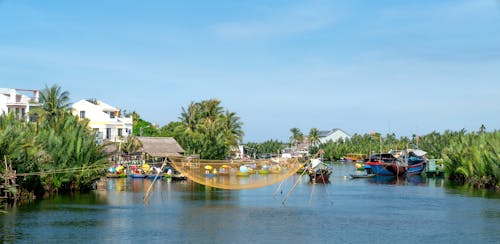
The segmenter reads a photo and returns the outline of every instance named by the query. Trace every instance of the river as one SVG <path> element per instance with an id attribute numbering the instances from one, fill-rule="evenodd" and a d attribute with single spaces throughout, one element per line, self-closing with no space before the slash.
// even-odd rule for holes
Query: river
<path id="1" fill-rule="evenodd" d="M 59 196 L 10 209 L 7 214 L 0 215 L 0 242 L 69 243 L 136 243 L 140 242 L 197 243 L 413 243 L 500 243 L 500 194 L 483 191 L 471 191 L 463 187 L 454 187 L 442 179 L 427 179 L 421 176 L 401 179 L 374 178 L 370 179 L 350 179 L 347 175 L 355 170 L 352 165 L 335 164 L 330 185 L 309 184 L 307 175 L 303 177 L 283 206 L 283 200 L 295 181 L 299 179 L 298 174 L 285 181 L 281 190 L 274 195 L 278 185 L 255 189 L 234 191 L 209 188 L 187 181 L 174 182 L 160 181 L 154 183 L 149 200 L 144 204 L 145 191 L 153 182 L 148 179 L 110 179 L 99 183 L 96 191 L 91 193 Z"/>

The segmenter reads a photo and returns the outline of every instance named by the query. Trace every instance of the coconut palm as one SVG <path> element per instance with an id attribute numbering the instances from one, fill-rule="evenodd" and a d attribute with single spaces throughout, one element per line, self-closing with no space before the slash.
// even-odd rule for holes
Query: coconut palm
<path id="1" fill-rule="evenodd" d="M 68 111 L 70 106 L 69 99 L 69 91 L 62 91 L 60 86 L 54 84 L 54 85 L 50 87 L 46 86 L 40 92 L 40 101 L 42 104 L 42 108 L 44 112 L 42 116 L 49 121 L 52 121 L 59 116 Z"/>
<path id="2" fill-rule="evenodd" d="M 119 149 L 122 152 L 128 155 L 129 154 L 135 152 L 136 152 L 142 147 L 142 143 L 134 136 L 130 135 L 132 136 L 128 136 L 126 141 L 120 144 Z"/>
<path id="3" fill-rule="evenodd" d="M 319 135 L 319 130 L 316 128 L 311 128 L 311 129 L 308 136 L 309 143 L 314 147 L 316 147 L 319 143 L 320 142 Z"/>
<path id="4" fill-rule="evenodd" d="M 225 136 L 227 146 L 237 146 L 240 141 L 242 140 L 244 133 L 242 129 L 242 125 L 243 123 L 241 122 L 239 117 L 234 112 L 230 112 L 226 110 L 226 112 L 221 116 L 220 120 L 222 124 L 222 129 Z"/>
<path id="5" fill-rule="evenodd" d="M 200 123 L 201 109 L 200 104 L 198 103 L 191 102 L 186 110 L 183 106 L 182 108 L 182 112 L 179 118 L 184 125 L 185 125 L 187 130 L 193 132 L 196 130 L 196 126 Z"/>

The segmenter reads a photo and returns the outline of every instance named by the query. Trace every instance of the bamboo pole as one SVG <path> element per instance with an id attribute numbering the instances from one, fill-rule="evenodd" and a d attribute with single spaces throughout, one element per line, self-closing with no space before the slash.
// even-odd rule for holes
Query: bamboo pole
<path id="1" fill-rule="evenodd" d="M 160 171 L 158 171 L 153 181 L 150 185 L 143 199 L 143 200 L 146 205 L 149 199 L 150 192 L 159 175 L 159 174 L 163 172 L 163 169 L 166 165 L 166 159 L 165 159 L 161 166 Z"/>
<path id="2" fill-rule="evenodd" d="M 307 169 L 306 169 L 302 172 L 303 173 L 299 175 L 299 177 L 288 193 L 286 195 L 282 202 L 282 203 L 284 206 L 291 193 L 295 188 L 300 180 L 301 180 L 301 178 L 305 173 L 306 171 L 307 173 Z"/>

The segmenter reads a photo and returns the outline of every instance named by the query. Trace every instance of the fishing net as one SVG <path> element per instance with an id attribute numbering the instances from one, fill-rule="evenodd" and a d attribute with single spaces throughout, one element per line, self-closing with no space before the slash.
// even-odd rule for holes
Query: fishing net
<path id="1" fill-rule="evenodd" d="M 302 166 L 300 162 L 296 159 L 278 159 L 238 160 L 204 160 L 186 157 L 176 157 L 170 158 L 172 166 L 178 171 L 183 174 L 191 180 L 200 184 L 212 187 L 218 188 L 235 190 L 257 188 L 271 185 L 284 180 L 297 172 Z"/>

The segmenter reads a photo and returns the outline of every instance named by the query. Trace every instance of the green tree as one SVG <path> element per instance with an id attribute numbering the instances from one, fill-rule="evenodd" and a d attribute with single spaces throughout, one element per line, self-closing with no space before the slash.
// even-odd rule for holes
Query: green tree
<path id="1" fill-rule="evenodd" d="M 125 142 L 120 143 L 119 148 L 119 150 L 127 155 L 128 155 L 131 153 L 137 152 L 142 146 L 142 144 L 135 136 L 131 135 L 132 136 L 128 136 Z"/>
<path id="2" fill-rule="evenodd" d="M 243 136 L 242 123 L 236 113 L 224 110 L 219 100 L 215 99 L 210 99 L 199 102 L 191 102 L 187 108 L 183 107 L 179 118 L 179 122 L 174 122 L 161 129 L 161 134 L 167 134 L 173 136 L 181 145 L 185 150 L 187 154 L 199 154 L 201 158 L 210 159 L 222 159 L 228 156 L 232 151 L 241 141 Z"/>
<path id="3" fill-rule="evenodd" d="M 40 91 L 40 101 L 42 105 L 41 107 L 42 111 L 41 116 L 42 118 L 50 123 L 55 123 L 55 120 L 63 116 L 64 114 L 69 112 L 70 103 L 69 102 L 69 91 L 62 91 L 60 86 L 55 84 L 50 87 L 46 85 L 45 88 Z"/>
<path id="4" fill-rule="evenodd" d="M 136 136 L 158 136 L 159 134 L 158 130 L 155 125 L 147 121 L 142 119 L 140 115 L 134 111 L 133 113 L 132 111 L 133 127 L 133 135 Z"/>
<path id="5" fill-rule="evenodd" d="M 300 130 L 299 128 L 293 127 L 295 128 L 291 128 L 290 131 L 292 134 L 292 136 L 290 138 L 291 141 L 296 148 L 300 142 L 301 143 L 303 140 L 303 134 Z"/>
<path id="6" fill-rule="evenodd" d="M 311 128 L 311 129 L 308 136 L 309 143 L 314 147 L 316 147 L 319 143 L 320 142 L 319 135 L 319 130 L 316 128 Z"/>

